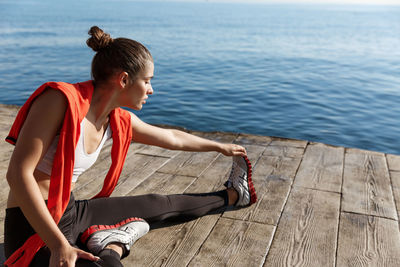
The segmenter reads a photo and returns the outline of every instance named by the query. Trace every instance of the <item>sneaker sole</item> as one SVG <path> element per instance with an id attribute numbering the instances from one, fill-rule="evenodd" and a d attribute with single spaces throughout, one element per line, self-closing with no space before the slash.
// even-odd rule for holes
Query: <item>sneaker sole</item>
<path id="1" fill-rule="evenodd" d="M 249 206 L 257 201 L 257 197 L 256 193 L 252 179 L 252 166 L 247 156 L 243 156 L 244 159 L 246 163 L 247 167 L 247 178 L 248 186 L 250 193 L 250 201 Z"/>
<path id="2" fill-rule="evenodd" d="M 90 236 L 97 232 L 106 230 L 115 229 L 119 228 L 131 222 L 145 222 L 145 220 L 136 217 L 132 217 L 113 225 L 95 225 L 91 226 L 82 234 L 81 239 L 82 243 L 85 245 Z"/>

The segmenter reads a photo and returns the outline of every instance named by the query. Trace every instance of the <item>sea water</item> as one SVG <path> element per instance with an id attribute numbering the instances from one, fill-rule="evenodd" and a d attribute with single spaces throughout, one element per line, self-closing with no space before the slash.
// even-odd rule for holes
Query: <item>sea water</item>
<path id="1" fill-rule="evenodd" d="M 169 124 L 202 131 L 222 131 L 284 137 L 315 141 L 336 145 L 400 154 L 400 7 L 393 6 L 341 5 L 293 5 L 197 2 L 155 2 L 83 0 L 57 1 L 20 0 L 16 1 L 0 1 L 0 103 L 21 105 L 36 88 L 46 81 L 80 82 L 90 79 L 90 64 L 94 53 L 86 46 L 87 32 L 91 26 L 97 25 L 115 37 L 127 37 L 140 41 L 150 49 L 155 61 L 154 93 L 142 110 L 135 113 L 144 121 L 154 124 Z"/>

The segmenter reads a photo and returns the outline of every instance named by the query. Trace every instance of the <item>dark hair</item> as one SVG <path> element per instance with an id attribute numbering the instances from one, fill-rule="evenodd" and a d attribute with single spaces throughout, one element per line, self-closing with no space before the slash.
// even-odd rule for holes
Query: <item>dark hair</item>
<path id="1" fill-rule="evenodd" d="M 97 26 L 90 27 L 88 34 L 92 36 L 87 41 L 87 45 L 95 51 L 96 53 L 92 61 L 92 77 L 94 81 L 102 81 L 106 80 L 117 71 L 126 71 L 130 76 L 132 80 L 135 79 L 137 74 L 145 68 L 147 62 L 149 61 L 153 62 L 153 58 L 147 48 L 139 42 L 125 38 L 118 38 L 114 39 Z"/>

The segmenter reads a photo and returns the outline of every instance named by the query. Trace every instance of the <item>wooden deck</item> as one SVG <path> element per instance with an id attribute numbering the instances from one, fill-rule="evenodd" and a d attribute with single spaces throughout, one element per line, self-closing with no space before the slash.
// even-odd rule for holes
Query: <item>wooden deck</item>
<path id="1" fill-rule="evenodd" d="M 194 134 L 219 141 L 239 143 L 246 147 L 254 169 L 254 181 L 259 201 L 251 207 L 237 210 L 231 209 L 219 214 L 213 214 L 185 223 L 162 223 L 133 245 L 131 255 L 122 262 L 127 266 L 400 266 L 400 240 L 399 223 L 400 201 L 400 156 L 297 140 L 240 134 L 194 132 Z M 118 196 L 151 193 L 171 194 L 215 191 L 222 188 L 231 168 L 231 159 L 215 152 L 205 153 L 195 153 L 171 151 L 132 143 L 122 175 L 113 195 Z M 100 190 L 102 180 L 110 164 L 110 142 L 103 150 L 97 163 L 80 178 L 75 192 L 76 198 L 88 198 Z M 5 177 L 9 157 L 13 147 L 0 141 L 0 218 L 4 221 L 4 209 L 7 197 L 8 187 Z M 0 137 L 4 138 L 17 111 L 17 107 L 0 105 Z M 0 242 L 3 243 L 3 222 L 0 222 Z"/>

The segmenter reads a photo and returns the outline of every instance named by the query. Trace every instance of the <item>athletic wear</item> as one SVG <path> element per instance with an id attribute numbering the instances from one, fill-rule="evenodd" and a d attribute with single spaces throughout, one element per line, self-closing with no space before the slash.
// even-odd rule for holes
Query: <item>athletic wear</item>
<path id="1" fill-rule="evenodd" d="M 45 90 L 49 88 L 59 91 L 64 94 L 68 102 L 67 108 L 63 122 L 52 168 L 47 208 L 57 224 L 59 222 L 67 206 L 70 197 L 74 163 L 75 150 L 80 134 L 80 123 L 88 112 L 94 88 L 92 80 L 83 83 L 71 84 L 60 82 L 48 82 L 37 89 L 29 98 L 26 103 L 22 106 L 6 139 L 10 143 L 15 145 L 20 131 L 27 116 L 30 107 L 34 100 Z M 106 197 L 110 195 L 115 187 L 121 172 L 132 137 L 131 117 L 129 112 L 120 108 L 116 108 L 110 114 L 110 125 L 112 132 L 113 144 L 111 152 L 112 163 L 109 171 L 104 181 L 103 188 L 94 198 L 101 197 Z M 28 266 L 36 252 L 45 245 L 39 236 L 35 234 L 28 239 L 4 264 L 8 266 Z"/>
<path id="2" fill-rule="evenodd" d="M 251 164 L 247 157 L 248 156 L 233 156 L 233 162 L 231 172 L 227 182 L 226 183 L 227 188 L 232 187 L 238 192 L 238 199 L 234 206 L 245 206 L 250 205 L 256 202 L 257 198 L 256 194 L 252 180 L 252 171 Z"/>
<path id="3" fill-rule="evenodd" d="M 152 194 L 135 196 L 100 198 L 87 200 L 75 200 L 72 193 L 67 207 L 58 225 L 59 228 L 71 245 L 87 250 L 80 240 L 80 236 L 91 226 L 96 225 L 110 225 L 115 224 L 132 217 L 139 217 L 151 223 L 171 218 L 188 219 L 197 218 L 217 209 L 222 208 L 228 205 L 228 195 L 226 190 L 216 192 L 201 194 L 189 194 L 167 195 Z M 35 232 L 26 219 L 19 207 L 6 209 L 4 233 L 4 249 L 6 258 L 10 257 L 29 237 L 35 234 Z M 50 250 L 45 246 L 39 250 L 32 261 L 31 266 L 48 266 L 48 262 L 50 257 Z M 98 263 L 86 261 L 81 259 L 77 261 L 76 266 L 106 266 Z"/>
<path id="4" fill-rule="evenodd" d="M 119 108 L 113 110 L 110 114 L 110 127 L 112 131 L 113 145 L 111 151 L 112 164 L 104 182 L 102 190 L 91 200 L 75 201 L 71 193 L 71 184 L 75 160 L 75 151 L 79 138 L 81 129 L 80 124 L 88 111 L 93 91 L 92 80 L 83 83 L 73 84 L 49 82 L 38 88 L 21 108 L 6 140 L 12 144 L 16 143 L 19 134 L 33 101 L 47 88 L 58 90 L 66 96 L 68 104 L 60 134 L 52 166 L 50 185 L 47 207 L 58 226 L 71 245 L 86 249 L 79 241 L 79 236 L 90 227 L 94 225 L 112 225 L 132 217 L 140 217 L 149 222 L 158 221 L 172 217 L 187 218 L 195 218 L 206 214 L 211 211 L 228 205 L 228 196 L 226 190 L 214 193 L 200 194 L 173 195 L 167 196 L 151 194 L 150 195 L 122 197 L 104 198 L 111 194 L 116 185 L 121 172 L 132 137 L 131 117 L 129 112 Z M 50 251 L 32 228 L 19 208 L 6 209 L 5 230 L 5 254 L 7 258 L 6 266 L 38 266 L 47 266 L 50 258 Z M 102 262 L 91 262 L 79 259 L 75 266 L 113 266 L 112 264 L 98 265 Z"/>
<path id="5" fill-rule="evenodd" d="M 85 152 L 84 129 L 84 125 L 87 121 L 85 117 L 80 124 L 81 133 L 75 150 L 75 160 L 73 170 L 72 182 L 76 182 L 79 176 L 93 165 L 97 159 L 103 146 L 106 141 L 110 139 L 112 134 L 109 124 L 98 147 L 95 152 L 89 154 Z M 57 135 L 52 142 L 47 151 L 45 155 L 42 159 L 37 165 L 36 169 L 50 176 L 59 138 L 59 135 Z"/>
<path id="6" fill-rule="evenodd" d="M 133 244 L 135 242 L 149 231 L 149 224 L 142 219 L 135 217 L 133 218 L 129 218 L 123 221 L 113 225 L 95 225 L 90 227 L 82 234 L 81 238 L 81 242 L 85 244 L 88 247 L 89 251 L 97 255 L 108 245 L 111 243 L 115 243 L 122 244 L 125 248 L 123 257 L 126 257 L 130 253 L 130 248 Z"/>

